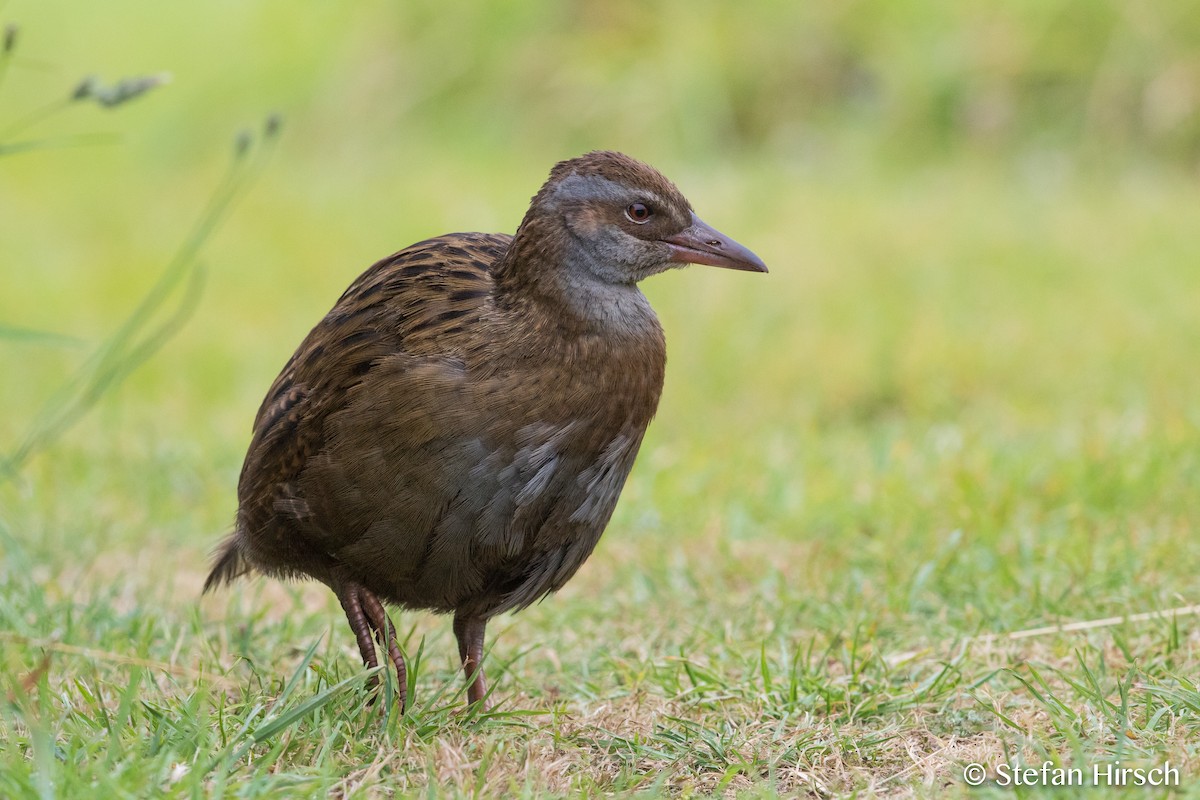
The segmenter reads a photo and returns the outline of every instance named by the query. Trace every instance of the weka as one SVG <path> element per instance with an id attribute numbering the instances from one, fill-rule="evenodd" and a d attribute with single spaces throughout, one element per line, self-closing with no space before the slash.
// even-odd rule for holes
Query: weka
<path id="1" fill-rule="evenodd" d="M 658 402 L 664 378 L 665 342 L 658 319 L 636 284 L 643 278 L 689 262 L 766 273 L 759 257 L 699 220 L 677 188 L 656 170 L 620 153 L 595 152 L 555 165 L 514 235 L 451 233 L 415 244 L 375 264 L 357 279 L 299 347 L 270 389 L 255 419 L 253 436 L 240 477 L 236 529 L 222 545 L 204 590 L 253 571 L 284 578 L 309 576 L 331 587 L 344 609 L 366 665 L 378 666 L 372 632 L 396 668 L 401 709 L 406 699 L 406 667 L 384 604 L 451 613 L 471 702 L 487 707 L 482 658 L 486 622 L 497 613 L 522 608 L 563 586 L 589 556 L 608 522 Z"/>

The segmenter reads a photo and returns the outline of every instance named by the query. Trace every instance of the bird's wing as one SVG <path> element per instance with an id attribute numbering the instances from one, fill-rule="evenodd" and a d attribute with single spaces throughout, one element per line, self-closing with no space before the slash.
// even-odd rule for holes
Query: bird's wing
<path id="1" fill-rule="evenodd" d="M 255 551 L 274 550 L 284 572 L 287 564 L 306 565 L 356 540 L 372 525 L 371 512 L 396 505 L 354 495 L 363 482 L 355 478 L 368 470 L 386 470 L 397 454 L 384 449 L 408 448 L 411 462 L 435 463 L 438 437 L 463 437 L 476 422 L 461 413 L 463 405 L 455 400 L 464 390 L 463 354 L 456 349 L 492 297 L 490 268 L 504 253 L 512 237 L 496 234 L 454 234 L 419 243 L 373 265 L 349 287 L 334 307 L 309 334 L 273 384 L 256 417 L 253 437 L 239 481 L 239 533 L 267 544 Z M 422 509 L 438 505 L 439 493 L 451 490 L 432 480 L 412 490 L 426 492 Z"/>

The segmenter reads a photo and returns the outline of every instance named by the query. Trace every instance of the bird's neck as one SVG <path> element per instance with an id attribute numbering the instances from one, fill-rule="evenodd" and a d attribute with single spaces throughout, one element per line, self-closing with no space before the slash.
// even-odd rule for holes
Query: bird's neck
<path id="1" fill-rule="evenodd" d="M 554 318 L 558 327 L 621 337 L 662 336 L 657 318 L 645 297 L 634 283 L 613 283 L 600 277 L 611 271 L 605 265 L 594 263 L 588 251 L 580 246 L 565 229 L 531 216 L 525 219 L 515 235 L 508 251 L 495 268 L 496 296 L 498 304 L 535 305 Z"/>

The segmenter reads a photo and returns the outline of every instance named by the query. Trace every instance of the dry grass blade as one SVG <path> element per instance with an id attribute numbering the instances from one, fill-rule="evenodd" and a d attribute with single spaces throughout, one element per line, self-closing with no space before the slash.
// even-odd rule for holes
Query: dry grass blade
<path id="1" fill-rule="evenodd" d="M 201 680 L 228 689 L 238 687 L 239 683 L 211 672 L 159 661 L 131 656 L 119 653 L 24 636 L 7 631 L 0 631 L 0 640 L 57 653 L 76 656 L 92 660 L 145 668 L 193 680 Z M 43 661 L 48 665 L 48 653 Z"/>
<path id="2" fill-rule="evenodd" d="M 1075 632 L 1111 627 L 1123 624 L 1163 620 L 1172 620 L 1182 617 L 1200 614 L 1200 605 L 1189 605 L 1174 608 L 1087 620 L 1083 620 L 1036 627 L 1009 632 L 998 632 L 979 634 L 941 644 L 942 649 L 981 643 L 993 643 L 1018 640 L 1055 634 Z M 913 659 L 936 648 L 932 646 L 925 648 L 889 654 L 884 657 L 888 664 L 899 664 Z"/>
<path id="3" fill-rule="evenodd" d="M 19 686 L 21 691 L 26 695 L 32 694 L 32 693 L 43 676 L 48 672 L 50 664 L 51 658 L 50 653 L 45 653 L 37 666 L 32 670 L 21 678 Z M 10 704 L 16 702 L 16 696 L 14 692 L 10 690 L 7 698 Z"/>

